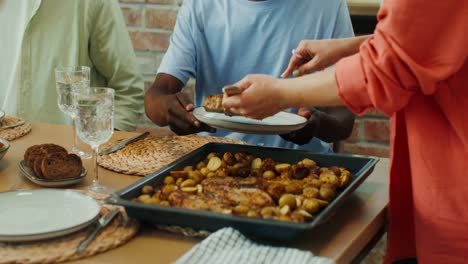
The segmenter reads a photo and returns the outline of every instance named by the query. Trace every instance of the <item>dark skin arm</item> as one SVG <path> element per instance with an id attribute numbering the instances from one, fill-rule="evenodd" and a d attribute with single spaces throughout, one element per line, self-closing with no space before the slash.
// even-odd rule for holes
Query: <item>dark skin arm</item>
<path id="1" fill-rule="evenodd" d="M 151 121 L 160 126 L 164 126 L 168 125 L 172 131 L 179 135 L 184 135 L 196 133 L 203 131 L 214 132 L 216 131 L 214 129 L 198 121 L 194 116 L 192 112 L 195 107 L 191 98 L 180 90 L 185 86 L 180 80 L 169 74 L 159 73 L 156 77 L 155 81 L 145 94 L 144 100 L 145 110 L 148 117 Z"/>
<path id="2" fill-rule="evenodd" d="M 346 139 L 351 134 L 355 118 L 354 114 L 344 107 L 325 107 L 323 108 L 310 110 L 305 108 L 301 108 L 298 113 L 300 115 L 308 119 L 308 121 L 305 127 L 299 130 L 287 134 L 279 135 L 284 139 L 295 143 L 301 145 L 308 143 L 314 136 L 326 142 L 331 142 Z"/>

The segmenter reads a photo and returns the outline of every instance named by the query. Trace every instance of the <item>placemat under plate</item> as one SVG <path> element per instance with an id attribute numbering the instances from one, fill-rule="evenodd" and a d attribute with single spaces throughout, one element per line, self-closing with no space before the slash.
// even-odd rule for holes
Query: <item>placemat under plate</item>
<path id="1" fill-rule="evenodd" d="M 152 135 L 133 143 L 111 154 L 98 157 L 98 164 L 107 169 L 121 173 L 133 175 L 145 176 L 155 171 L 160 169 L 179 158 L 205 144 L 212 142 L 230 143 L 239 144 L 246 144 L 245 142 L 238 140 L 227 138 L 195 135 L 181 136 L 165 136 L 159 137 Z M 117 140 L 104 145 L 101 149 L 105 149 L 119 142 Z"/>
<path id="2" fill-rule="evenodd" d="M 0 243 L 0 263 L 56 263 L 79 259 L 95 255 L 117 247 L 124 244 L 134 237 L 138 230 L 139 224 L 136 220 L 128 218 L 122 207 L 120 214 L 105 228 L 100 232 L 82 253 L 78 254 L 76 251 L 79 244 L 96 225 L 93 225 L 70 235 L 52 239 L 23 243 Z M 112 205 L 102 204 L 101 215 L 116 207 Z M 105 197 L 97 197 L 86 191 L 79 191 L 85 194 L 89 195 L 98 200 L 101 200 Z"/>
<path id="3" fill-rule="evenodd" d="M 23 136 L 27 134 L 31 131 L 32 127 L 31 123 L 28 121 L 24 121 L 26 122 L 22 125 L 12 128 L 11 128 L 0 130 L 0 138 L 3 138 L 7 140 L 14 140 Z M 3 118 L 2 126 L 11 125 L 23 120 L 17 117 L 6 115 L 4 119 Z"/>

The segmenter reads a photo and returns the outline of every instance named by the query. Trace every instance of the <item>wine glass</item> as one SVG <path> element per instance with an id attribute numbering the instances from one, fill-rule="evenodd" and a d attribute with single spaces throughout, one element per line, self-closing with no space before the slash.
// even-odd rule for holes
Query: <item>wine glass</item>
<path id="1" fill-rule="evenodd" d="M 96 87 L 92 87 L 88 89 L 76 89 L 73 96 L 74 108 L 76 112 L 75 124 L 76 132 L 81 140 L 87 144 L 90 145 L 93 151 L 93 158 L 95 178 L 93 180 L 93 184 L 87 188 L 94 193 L 106 194 L 110 193 L 109 188 L 100 184 L 98 174 L 97 157 L 100 145 L 108 141 L 111 137 L 113 133 L 114 127 L 113 114 L 114 116 L 114 90 L 110 88 Z"/>
<path id="2" fill-rule="evenodd" d="M 75 112 L 73 108 L 73 90 L 77 88 L 82 89 L 89 88 L 90 84 L 90 68 L 85 66 L 71 66 L 69 67 L 59 67 L 55 69 L 55 75 L 57 95 L 57 102 L 60 110 L 71 117 L 74 125 L 76 116 Z M 91 154 L 86 152 L 82 150 L 78 147 L 78 137 L 75 131 L 75 128 L 73 128 L 73 132 L 74 144 L 72 148 L 71 152 L 79 156 L 83 159 L 91 159 Z"/>

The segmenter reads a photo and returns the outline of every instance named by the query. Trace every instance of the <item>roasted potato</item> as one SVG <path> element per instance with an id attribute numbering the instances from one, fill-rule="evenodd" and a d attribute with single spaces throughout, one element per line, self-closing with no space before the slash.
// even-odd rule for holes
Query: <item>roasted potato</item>
<path id="1" fill-rule="evenodd" d="M 309 175 L 310 176 L 314 176 L 312 177 L 318 178 L 321 170 L 320 167 L 317 166 L 315 167 L 310 168 Z"/>
<path id="2" fill-rule="evenodd" d="M 223 161 L 228 165 L 234 165 L 236 163 L 236 159 L 232 153 L 228 152 L 224 153 L 223 157 Z"/>
<path id="3" fill-rule="evenodd" d="M 291 164 L 285 163 L 280 163 L 275 166 L 275 171 L 281 174 L 283 172 L 289 171 L 291 167 Z"/>
<path id="4" fill-rule="evenodd" d="M 214 157 L 218 157 L 218 154 L 214 152 L 211 152 L 213 153 L 209 153 L 207 156 L 208 161 L 209 160 Z"/>
<path id="5" fill-rule="evenodd" d="M 303 189 L 303 193 L 304 197 L 311 198 L 318 198 L 320 195 L 319 189 L 315 187 L 308 187 Z"/>
<path id="6" fill-rule="evenodd" d="M 187 187 L 193 187 L 197 184 L 196 183 L 193 179 L 188 179 L 184 181 L 180 184 L 181 189 L 182 188 Z"/>
<path id="7" fill-rule="evenodd" d="M 204 176 L 207 176 L 210 171 L 208 168 L 204 167 L 205 168 L 200 169 L 200 173 Z"/>
<path id="8" fill-rule="evenodd" d="M 196 168 L 197 170 L 201 170 L 201 169 L 206 167 L 206 163 L 204 161 L 200 161 L 202 162 L 197 163 Z"/>
<path id="9" fill-rule="evenodd" d="M 308 212 L 312 214 L 313 214 L 317 213 L 320 209 L 321 206 L 320 206 L 319 202 L 313 199 L 305 199 L 303 203 L 302 202 L 302 207 Z"/>
<path id="10" fill-rule="evenodd" d="M 274 184 L 270 184 L 267 188 L 267 192 L 274 200 L 278 201 L 280 198 L 285 192 L 285 188 L 282 184 L 278 183 L 272 183 Z"/>
<path id="11" fill-rule="evenodd" d="M 172 184 L 168 184 L 163 187 L 162 192 L 163 194 L 168 195 L 173 191 L 177 190 L 179 188 L 176 185 Z"/>
<path id="12" fill-rule="evenodd" d="M 310 169 L 303 164 L 294 164 L 296 165 L 292 165 L 292 168 L 291 175 L 293 179 L 302 179 L 308 176 L 310 172 Z"/>
<path id="13" fill-rule="evenodd" d="M 195 186 L 191 187 L 183 187 L 182 186 L 181 191 L 193 194 L 193 193 L 197 193 L 198 192 L 198 188 Z"/>
<path id="14" fill-rule="evenodd" d="M 256 158 L 252 160 L 251 165 L 251 169 L 253 169 L 251 170 L 260 169 L 262 165 L 262 160 L 260 158 Z"/>
<path id="15" fill-rule="evenodd" d="M 193 166 L 185 166 L 183 170 L 188 172 L 193 171 L 194 167 L 193 169 Z"/>
<path id="16" fill-rule="evenodd" d="M 250 210 L 250 208 L 248 206 L 244 205 L 238 205 L 233 208 L 233 213 L 240 215 L 246 215 Z"/>
<path id="17" fill-rule="evenodd" d="M 270 159 L 264 159 L 261 166 L 261 169 L 265 171 L 270 170 L 275 170 L 275 168 L 276 162 L 274 160 Z"/>
<path id="18" fill-rule="evenodd" d="M 226 177 L 227 175 L 226 171 L 223 169 L 218 169 L 220 170 L 216 171 L 216 176 L 221 177 Z"/>
<path id="19" fill-rule="evenodd" d="M 235 153 L 234 156 L 236 158 L 237 162 L 239 162 L 243 163 L 247 161 L 247 154 L 242 152 L 237 152 L 239 153 Z"/>
<path id="20" fill-rule="evenodd" d="M 208 163 L 206 167 L 209 170 L 213 172 L 220 168 L 222 164 L 222 162 L 220 158 L 216 156 L 214 156 L 210 158 Z"/>
<path id="21" fill-rule="evenodd" d="M 186 171 L 170 171 L 170 175 L 175 179 L 181 178 L 185 178 L 188 177 L 188 172 Z"/>
<path id="22" fill-rule="evenodd" d="M 312 168 L 317 166 L 317 163 L 314 161 L 310 159 L 306 159 L 308 158 L 304 159 L 301 161 L 303 165 L 309 168 Z"/>
<path id="23" fill-rule="evenodd" d="M 152 199 L 150 195 L 146 194 L 142 194 L 144 195 L 140 195 L 137 199 L 142 202 L 145 203 L 150 203 Z"/>
<path id="24" fill-rule="evenodd" d="M 330 167 L 327 169 L 334 174 L 334 175 L 339 176 L 341 175 L 341 171 L 338 167 L 334 166 Z"/>
<path id="25" fill-rule="evenodd" d="M 280 175 L 280 178 L 284 180 L 288 180 L 292 178 L 291 171 L 289 170 L 285 170 L 287 171 L 283 171 Z"/>
<path id="26" fill-rule="evenodd" d="M 202 178 L 203 180 L 203 175 L 198 171 L 189 171 L 188 174 L 188 178 L 193 180 L 197 183 L 201 182 Z"/>
<path id="27" fill-rule="evenodd" d="M 302 192 L 302 187 L 301 183 L 297 182 L 295 182 L 291 181 L 285 185 L 285 189 L 286 193 L 295 194 L 301 194 Z"/>
<path id="28" fill-rule="evenodd" d="M 270 206 L 269 206 L 261 209 L 260 214 L 263 218 L 268 219 L 274 218 L 275 217 L 279 215 L 279 211 L 278 208 Z"/>
<path id="29" fill-rule="evenodd" d="M 352 177 L 350 172 L 346 170 L 343 170 L 342 172 L 341 170 L 340 183 L 339 187 L 342 188 L 346 187 L 351 181 Z"/>
<path id="30" fill-rule="evenodd" d="M 247 212 L 247 216 L 250 217 L 260 217 L 260 216 L 259 212 L 258 212 L 254 210 L 250 210 Z"/>
<path id="31" fill-rule="evenodd" d="M 322 183 L 328 183 L 336 187 L 338 187 L 340 184 L 340 179 L 335 175 L 331 173 L 327 172 L 328 173 L 321 173 L 319 178 Z"/>
<path id="32" fill-rule="evenodd" d="M 263 176 L 264 179 L 270 180 L 275 178 L 276 176 L 274 172 L 270 170 L 266 171 L 265 171 L 262 176 Z"/>
<path id="33" fill-rule="evenodd" d="M 171 176 L 166 176 L 163 181 L 164 184 L 173 184 L 175 183 L 175 179 Z"/>
<path id="34" fill-rule="evenodd" d="M 321 186 L 319 194 L 320 194 L 320 198 L 327 201 L 331 201 L 335 196 L 336 195 L 335 190 L 334 188 L 327 187 L 325 184 Z"/>
<path id="35" fill-rule="evenodd" d="M 154 188 L 153 187 L 149 185 L 144 185 L 146 186 L 143 186 L 142 190 L 142 194 L 146 194 L 150 195 L 154 192 Z"/>
<path id="36" fill-rule="evenodd" d="M 294 195 L 290 194 L 285 194 L 281 196 L 278 203 L 281 208 L 285 206 L 289 206 L 290 209 L 293 210 L 296 208 L 296 199 Z"/>

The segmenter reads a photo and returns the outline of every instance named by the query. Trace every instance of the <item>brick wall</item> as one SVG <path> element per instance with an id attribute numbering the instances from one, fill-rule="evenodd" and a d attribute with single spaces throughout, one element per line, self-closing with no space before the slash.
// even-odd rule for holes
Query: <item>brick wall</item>
<path id="1" fill-rule="evenodd" d="M 177 11 L 183 0 L 120 0 L 121 9 L 128 27 L 130 36 L 144 77 L 147 85 L 153 81 L 161 60 L 169 44 L 169 38 L 176 21 Z"/>
<path id="2" fill-rule="evenodd" d="M 150 85 L 153 81 L 161 60 L 168 46 L 170 34 L 175 24 L 178 9 L 183 0 L 120 0 L 122 11 L 129 30 L 129 32 L 145 81 L 146 86 Z M 387 157 L 389 153 L 388 141 L 389 137 L 389 124 L 388 119 L 381 113 L 377 111 L 373 111 L 363 117 L 358 117 L 355 124 L 352 135 L 343 144 L 343 152 Z M 153 126 L 144 116 L 141 122 L 141 127 L 149 127 Z"/>
<path id="3" fill-rule="evenodd" d="M 356 118 L 352 134 L 343 144 L 342 148 L 344 153 L 349 153 L 387 157 L 389 156 L 389 145 L 390 127 L 388 118 L 381 112 L 374 110 L 364 116 Z"/>

